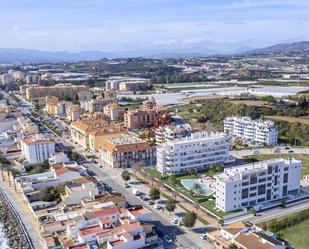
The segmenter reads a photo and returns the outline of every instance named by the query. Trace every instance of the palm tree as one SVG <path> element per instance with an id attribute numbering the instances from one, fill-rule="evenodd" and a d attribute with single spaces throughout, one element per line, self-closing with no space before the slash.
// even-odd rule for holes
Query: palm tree
<path id="1" fill-rule="evenodd" d="M 197 183 L 194 183 L 192 189 L 193 187 L 194 192 L 195 190 L 195 194 L 197 197 L 198 192 L 199 194 L 202 189 L 201 185 Z"/>
<path id="2" fill-rule="evenodd" d="M 188 171 L 188 173 L 192 176 L 196 175 L 196 170 L 193 168 L 189 168 Z"/>

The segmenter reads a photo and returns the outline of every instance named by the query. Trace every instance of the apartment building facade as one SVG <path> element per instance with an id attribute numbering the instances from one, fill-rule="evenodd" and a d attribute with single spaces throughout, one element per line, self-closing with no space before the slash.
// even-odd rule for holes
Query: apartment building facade
<path id="1" fill-rule="evenodd" d="M 65 100 L 68 98 L 72 99 L 77 98 L 79 92 L 84 91 L 88 91 L 88 87 L 84 85 L 62 84 L 58 84 L 51 86 L 29 85 L 28 85 L 21 89 L 21 93 L 24 93 L 27 99 L 29 100 L 33 100 L 41 98 L 45 98 L 47 96 L 52 96 L 57 97 L 61 100 Z"/>
<path id="2" fill-rule="evenodd" d="M 265 120 L 253 120 L 249 117 L 227 117 L 224 121 L 224 132 L 227 134 L 232 136 L 233 138 L 242 140 L 246 144 L 269 145 L 276 145 L 278 141 L 278 131 L 273 121 Z"/>
<path id="3" fill-rule="evenodd" d="M 285 198 L 292 192 L 299 193 L 300 189 L 301 165 L 301 161 L 294 159 L 288 159 L 278 158 L 251 164 L 248 164 L 230 168 L 226 168 L 223 173 L 215 176 L 216 182 L 216 208 L 226 212 L 251 207 L 255 207 L 258 211 L 264 204 Z"/>
<path id="4" fill-rule="evenodd" d="M 24 156 L 27 162 L 31 165 L 33 165 L 41 163 L 48 159 L 50 154 L 55 152 L 55 141 L 43 136 L 42 134 L 36 134 L 34 135 L 30 135 L 20 140 L 20 143 L 22 152 L 22 156 Z"/>
<path id="5" fill-rule="evenodd" d="M 107 105 L 104 107 L 104 114 L 108 116 L 112 121 L 122 121 L 124 117 L 125 109 L 116 103 L 112 103 Z"/>
<path id="6" fill-rule="evenodd" d="M 198 169 L 203 169 L 216 164 L 222 164 L 230 162 L 231 158 L 229 154 L 229 145 L 226 134 L 221 133 L 217 133 L 198 132 L 190 134 L 192 136 L 164 143 L 157 148 L 157 161 L 156 168 L 162 173 L 179 173 L 187 170 L 191 168 Z"/>
<path id="7" fill-rule="evenodd" d="M 100 161 L 106 166 L 112 168 L 128 168 L 133 167 L 138 164 L 142 166 L 146 166 L 155 165 L 156 157 L 156 150 L 155 146 L 151 144 L 133 136 L 129 134 L 122 134 L 121 136 L 117 135 L 108 138 L 101 142 L 100 149 Z"/>
<path id="8" fill-rule="evenodd" d="M 180 125 L 172 126 L 173 125 L 167 126 L 161 126 L 155 130 L 155 134 L 156 142 L 157 145 L 160 145 L 166 142 L 169 142 L 174 140 L 183 138 L 191 135 L 192 131 L 191 126 L 188 124 L 182 124 L 184 125 Z"/>
<path id="9" fill-rule="evenodd" d="M 124 119 L 125 125 L 128 129 L 136 129 L 154 127 L 158 127 L 162 125 L 166 125 L 170 124 L 170 115 L 166 108 L 156 108 L 152 109 L 139 109 L 131 110 L 127 111 L 124 115 Z"/>

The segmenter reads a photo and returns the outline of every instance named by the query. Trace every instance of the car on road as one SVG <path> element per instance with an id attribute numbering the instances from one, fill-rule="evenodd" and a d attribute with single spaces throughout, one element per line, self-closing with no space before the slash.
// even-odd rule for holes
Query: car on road
<path id="1" fill-rule="evenodd" d="M 125 188 L 130 188 L 130 185 L 127 183 L 124 184 Z"/>
<path id="2" fill-rule="evenodd" d="M 145 201 L 149 200 L 148 199 L 148 197 L 144 195 L 141 195 L 140 198 L 141 199 Z"/>
<path id="3" fill-rule="evenodd" d="M 202 234 L 200 237 L 200 239 L 205 240 L 207 239 L 207 234 Z"/>
<path id="4" fill-rule="evenodd" d="M 154 208 L 158 210 L 162 209 L 162 206 L 158 204 L 156 204 L 155 203 Z"/>
<path id="5" fill-rule="evenodd" d="M 171 220 L 170 221 L 174 224 L 178 224 L 179 222 L 179 220 L 173 217 L 169 219 Z"/>
<path id="6" fill-rule="evenodd" d="M 288 153 L 294 153 L 294 151 L 293 150 L 289 150 Z"/>
<path id="7" fill-rule="evenodd" d="M 172 244 L 173 242 L 173 241 L 169 235 L 165 235 L 163 238 L 164 241 L 168 244 Z"/>
<path id="8" fill-rule="evenodd" d="M 86 171 L 88 175 L 94 177 L 92 176 L 96 176 L 96 175 L 93 171 L 89 170 Z"/>
<path id="9" fill-rule="evenodd" d="M 151 200 L 147 203 L 150 205 L 153 205 L 154 203 L 155 202 Z"/>

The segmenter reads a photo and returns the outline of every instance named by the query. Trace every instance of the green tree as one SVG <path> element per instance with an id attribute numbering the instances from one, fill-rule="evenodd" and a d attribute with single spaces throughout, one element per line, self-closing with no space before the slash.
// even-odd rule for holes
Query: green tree
<path id="1" fill-rule="evenodd" d="M 197 174 L 196 170 L 194 168 L 190 168 L 189 167 L 188 172 L 191 176 L 196 176 Z"/>
<path id="2" fill-rule="evenodd" d="M 130 178 L 130 172 L 129 174 L 128 170 L 124 170 L 121 175 L 123 180 L 126 182 L 130 180 L 131 176 Z"/>
<path id="3" fill-rule="evenodd" d="M 238 247 L 234 244 L 233 243 L 229 245 L 228 248 L 229 249 L 238 249 Z"/>
<path id="4" fill-rule="evenodd" d="M 175 186 L 177 182 L 176 176 L 174 175 L 170 175 L 167 180 L 170 185 Z"/>
<path id="5" fill-rule="evenodd" d="M 225 222 L 224 223 L 224 219 L 221 219 L 217 222 L 222 226 L 223 226 Z"/>
<path id="6" fill-rule="evenodd" d="M 152 200 L 156 200 L 160 199 L 160 192 L 158 188 L 152 187 L 149 192 L 149 196 Z"/>
<path id="7" fill-rule="evenodd" d="M 251 210 L 251 214 L 254 216 L 256 216 L 257 212 L 255 208 L 252 208 Z"/>
<path id="8" fill-rule="evenodd" d="M 165 209 L 170 212 L 170 216 L 173 211 L 174 213 L 175 207 L 176 209 L 176 205 L 174 201 L 174 200 L 168 199 L 168 200 L 165 206 Z"/>
<path id="9" fill-rule="evenodd" d="M 199 194 L 202 189 L 201 185 L 197 183 L 194 183 L 192 187 L 194 191 L 196 196 Z"/>
<path id="10" fill-rule="evenodd" d="M 185 227 L 189 227 L 190 228 L 194 227 L 197 217 L 197 214 L 194 212 L 187 212 L 185 217 L 184 217 L 182 221 Z"/>

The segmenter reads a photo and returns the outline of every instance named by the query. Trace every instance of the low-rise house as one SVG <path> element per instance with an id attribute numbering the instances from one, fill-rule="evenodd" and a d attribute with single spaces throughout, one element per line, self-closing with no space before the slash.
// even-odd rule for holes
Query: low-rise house
<path id="1" fill-rule="evenodd" d="M 99 194 L 99 191 L 97 187 L 96 180 L 93 178 L 88 178 L 82 177 L 84 178 L 77 179 L 73 181 L 73 184 L 66 185 L 65 190 L 65 194 L 61 196 L 62 200 L 66 206 L 74 205 L 79 204 L 81 203 L 82 199 L 91 199 L 91 200 L 95 198 L 95 196 Z"/>
<path id="2" fill-rule="evenodd" d="M 6 106 L 4 107 L 0 107 L 0 132 L 2 132 L 10 130 L 14 125 L 18 125 L 18 118 L 22 116 L 22 114 L 20 110 L 16 108 L 14 108 L 10 106 Z"/>
<path id="3" fill-rule="evenodd" d="M 93 200 L 87 199 L 83 199 L 81 202 L 82 207 L 86 209 L 97 208 L 95 209 L 114 208 L 125 208 L 127 205 L 126 201 L 123 195 L 121 194 L 116 194 L 114 193 L 112 194 L 108 192 L 104 192 L 104 193 L 97 196 Z"/>
<path id="4" fill-rule="evenodd" d="M 237 222 L 213 231 L 207 233 L 207 240 L 213 244 L 216 248 L 221 249 L 228 248 L 233 245 L 237 248 L 242 249 L 285 249 L 287 248 L 284 243 L 278 240 L 274 235 L 264 231 L 258 227 L 250 224 L 245 224 L 241 222 Z"/>
<path id="5" fill-rule="evenodd" d="M 59 164 L 66 163 L 70 162 L 70 159 L 66 156 L 68 155 L 62 152 L 57 152 L 55 153 L 50 154 L 49 158 L 48 159 L 50 165 L 54 165 Z"/>

